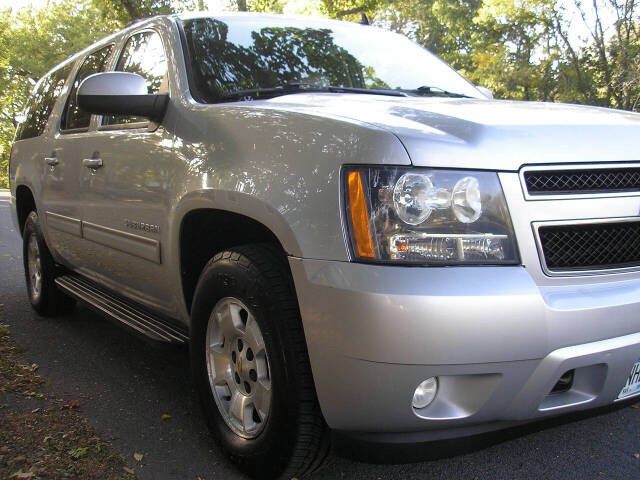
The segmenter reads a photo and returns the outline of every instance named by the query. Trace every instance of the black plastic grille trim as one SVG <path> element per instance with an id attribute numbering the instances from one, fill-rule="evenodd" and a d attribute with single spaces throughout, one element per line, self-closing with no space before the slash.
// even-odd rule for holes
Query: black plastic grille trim
<path id="1" fill-rule="evenodd" d="M 558 271 L 596 269 L 627 268 L 640 265 L 640 221 L 627 222 L 575 225 L 549 226 L 542 226 L 537 229 L 547 269 L 551 271 Z"/>
<path id="2" fill-rule="evenodd" d="M 612 168 L 606 169 L 560 170 L 528 171 L 523 173 L 528 193 L 532 195 L 557 194 L 575 194 L 601 192 L 619 192 L 640 191 L 640 168 Z"/>

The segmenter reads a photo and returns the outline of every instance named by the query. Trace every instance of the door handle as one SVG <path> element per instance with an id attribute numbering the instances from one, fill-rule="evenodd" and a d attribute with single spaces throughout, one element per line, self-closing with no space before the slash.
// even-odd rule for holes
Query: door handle
<path id="1" fill-rule="evenodd" d="M 92 168 L 99 168 L 103 166 L 103 162 L 101 158 L 84 158 L 82 162 L 85 167 Z"/>
<path id="2" fill-rule="evenodd" d="M 55 166 L 59 163 L 59 159 L 56 157 L 45 157 L 45 162 L 50 166 Z"/>

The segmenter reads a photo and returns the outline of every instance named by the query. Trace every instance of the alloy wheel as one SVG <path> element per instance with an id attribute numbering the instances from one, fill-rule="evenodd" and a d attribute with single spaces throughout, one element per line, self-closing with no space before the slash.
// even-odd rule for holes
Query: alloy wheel
<path id="1" fill-rule="evenodd" d="M 40 297 L 42 289 L 42 271 L 40 250 L 36 235 L 35 233 L 32 233 L 29 238 L 27 252 L 27 260 L 29 280 L 29 291 L 32 301 L 37 302 Z"/>
<path id="2" fill-rule="evenodd" d="M 244 438 L 255 438 L 262 432 L 268 418 L 272 398 L 271 381 L 268 357 L 265 344 L 259 325 L 250 310 L 238 298 L 226 297 L 217 302 L 209 319 L 206 335 L 206 356 L 209 381 L 214 398 L 222 417 L 233 432 Z"/>

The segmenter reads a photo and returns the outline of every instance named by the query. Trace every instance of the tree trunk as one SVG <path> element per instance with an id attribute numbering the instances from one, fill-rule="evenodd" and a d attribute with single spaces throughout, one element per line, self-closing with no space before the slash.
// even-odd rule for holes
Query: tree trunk
<path id="1" fill-rule="evenodd" d="M 359 13 L 363 13 L 365 11 L 365 7 L 364 6 L 360 6 L 360 7 L 353 8 L 348 10 L 340 11 L 336 12 L 336 16 L 337 18 L 341 18 L 345 16 L 351 15 Z"/>
<path id="2" fill-rule="evenodd" d="M 123 0 L 122 3 L 123 8 L 125 9 L 130 18 L 130 21 L 136 20 L 142 16 L 139 11 L 134 2 L 133 2 L 129 0 Z"/>
<path id="3" fill-rule="evenodd" d="M 557 12 L 554 12 L 555 28 L 557 33 L 560 37 L 564 44 L 569 57 L 570 62 L 574 70 L 575 70 L 578 90 L 586 103 L 591 103 L 593 100 L 591 93 L 584 79 L 583 71 L 583 67 L 577 54 L 570 42 L 568 35 L 564 32 Z"/>
<path id="4" fill-rule="evenodd" d="M 247 11 L 247 4 L 246 0 L 237 0 L 238 11 L 245 12 Z"/>

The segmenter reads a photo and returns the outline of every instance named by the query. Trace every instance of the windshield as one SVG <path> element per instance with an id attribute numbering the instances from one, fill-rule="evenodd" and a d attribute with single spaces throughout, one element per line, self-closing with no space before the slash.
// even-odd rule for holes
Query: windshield
<path id="1" fill-rule="evenodd" d="M 376 28 L 346 22 L 310 20 L 299 26 L 295 20 L 275 16 L 261 17 L 250 16 L 225 19 L 203 18 L 182 20 L 190 66 L 190 84 L 194 98 L 205 103 L 227 101 L 235 92 L 264 89 L 299 84 L 315 89 L 334 87 L 380 90 L 400 90 L 422 94 L 450 93 L 477 98 L 484 98 L 469 82 L 434 55 L 401 35 Z"/>

